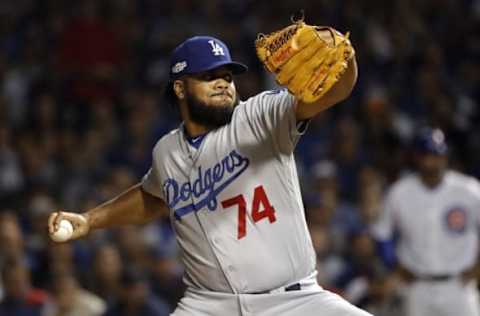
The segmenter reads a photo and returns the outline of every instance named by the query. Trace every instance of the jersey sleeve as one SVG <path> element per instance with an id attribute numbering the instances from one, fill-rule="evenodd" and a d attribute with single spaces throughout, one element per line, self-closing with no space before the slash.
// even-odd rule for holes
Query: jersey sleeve
<path id="1" fill-rule="evenodd" d="M 264 92 L 248 100 L 245 109 L 250 126 L 254 131 L 257 137 L 261 140 L 267 140 L 272 141 L 273 145 L 278 151 L 289 155 L 294 149 L 301 135 L 303 135 L 308 125 L 308 121 L 300 122 L 297 123 L 295 115 L 296 98 L 283 88 L 282 90 L 273 90 Z"/>
<path id="2" fill-rule="evenodd" d="M 390 191 L 386 196 L 383 203 L 382 212 L 376 222 L 371 225 L 370 230 L 375 240 L 380 241 L 387 241 L 392 240 L 394 236 L 395 224 L 395 209 L 394 194 Z"/>
<path id="3" fill-rule="evenodd" d="M 151 167 L 142 178 L 141 183 L 142 189 L 150 194 L 162 199 L 165 200 L 161 183 L 159 170 L 158 170 L 155 155 L 157 148 L 153 149 L 153 159 Z"/>

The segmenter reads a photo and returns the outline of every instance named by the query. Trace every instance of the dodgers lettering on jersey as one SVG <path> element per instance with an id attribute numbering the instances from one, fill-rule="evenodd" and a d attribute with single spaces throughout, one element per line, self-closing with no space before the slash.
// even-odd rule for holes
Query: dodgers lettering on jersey
<path id="1" fill-rule="evenodd" d="M 293 152 L 296 144 L 302 133 L 297 129 L 294 108 L 295 98 L 285 91 L 272 91 L 260 94 L 239 104 L 235 109 L 230 123 L 207 134 L 199 147 L 195 148 L 187 140 L 183 126 L 163 137 L 154 148 L 152 168 L 144 177 L 142 185 L 146 191 L 163 199 L 170 208 L 170 213 L 185 270 L 184 280 L 190 287 L 230 293 L 245 293 L 269 290 L 290 284 L 315 273 L 315 255 L 306 222 Z"/>
<path id="2" fill-rule="evenodd" d="M 183 216 L 195 210 L 199 210 L 206 206 L 212 211 L 216 209 L 218 204 L 217 195 L 227 186 L 244 172 L 249 164 L 249 159 L 242 156 L 233 149 L 227 156 L 213 166 L 202 171 L 202 166 L 198 166 L 198 176 L 191 184 L 190 180 L 180 184 L 173 178 L 168 178 L 163 185 L 166 202 L 170 209 L 172 209 L 176 218 L 179 219 Z M 180 201 L 190 201 L 192 194 L 196 198 L 202 197 L 206 194 L 197 204 L 189 204 L 180 208 L 175 208 Z"/>
<path id="3" fill-rule="evenodd" d="M 419 275 L 455 275 L 472 266 L 477 261 L 478 247 L 478 232 L 480 221 L 480 185 L 477 180 L 454 171 L 447 171 L 440 185 L 432 189 L 426 187 L 417 175 L 411 174 L 401 179 L 394 184 L 386 196 L 382 215 L 378 222 L 372 227 L 372 232 L 378 240 L 388 240 L 396 233 L 400 234 L 397 247 L 398 259 L 402 265 L 411 271 Z"/>

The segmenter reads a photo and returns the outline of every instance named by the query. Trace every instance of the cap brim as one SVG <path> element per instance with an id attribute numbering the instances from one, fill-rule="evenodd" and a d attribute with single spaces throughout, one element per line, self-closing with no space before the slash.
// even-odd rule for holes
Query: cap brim
<path id="1" fill-rule="evenodd" d="M 226 67 L 228 65 L 231 69 L 233 74 L 240 74 L 244 73 L 248 71 L 248 67 L 245 65 L 241 63 L 235 62 L 231 62 L 227 64 L 226 63 Z"/>
<path id="2" fill-rule="evenodd" d="M 170 103 L 174 103 L 175 97 L 173 90 L 173 81 L 179 78 L 184 75 L 212 70 L 223 66 L 227 67 L 231 70 L 234 75 L 242 74 L 248 71 L 248 67 L 242 63 L 230 61 L 222 61 L 213 64 L 209 67 L 197 72 L 185 73 L 182 74 L 176 78 L 170 78 L 165 87 L 163 94 L 165 99 Z"/>
<path id="3" fill-rule="evenodd" d="M 213 70 L 220 67 L 227 67 L 231 70 L 233 74 L 240 74 L 246 72 L 248 69 L 248 67 L 242 63 L 230 61 L 221 61 L 212 64 L 208 67 L 194 72 L 190 72 L 190 74 L 203 72 Z"/>

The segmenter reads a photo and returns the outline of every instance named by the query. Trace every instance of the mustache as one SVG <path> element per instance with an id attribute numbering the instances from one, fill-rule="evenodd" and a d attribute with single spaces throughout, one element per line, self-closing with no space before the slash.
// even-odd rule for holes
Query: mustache
<path id="1" fill-rule="evenodd" d="M 220 96 L 225 95 L 231 97 L 229 98 L 233 98 L 232 94 L 230 92 L 226 91 L 221 91 L 223 92 L 219 92 L 211 94 L 210 96 Z"/>

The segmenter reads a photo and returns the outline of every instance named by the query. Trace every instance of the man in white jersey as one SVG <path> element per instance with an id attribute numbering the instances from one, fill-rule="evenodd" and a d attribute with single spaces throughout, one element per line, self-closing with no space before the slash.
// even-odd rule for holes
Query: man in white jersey
<path id="1" fill-rule="evenodd" d="M 306 122 L 320 112 L 346 98 L 350 93 L 356 81 L 357 71 L 355 59 L 351 60 L 347 71 L 333 89 L 316 103 L 303 104 L 285 90 L 264 92 L 243 102 L 239 102 L 232 75 L 246 71 L 246 66 L 232 61 L 227 46 L 215 37 L 200 36 L 187 39 L 174 50 L 171 59 L 169 95 L 179 109 L 183 122 L 179 128 L 162 137 L 153 150 L 153 164 L 140 183 L 110 201 L 84 213 L 54 212 L 49 219 L 50 234 L 54 233 L 61 219 L 67 219 L 75 224 L 73 238 L 79 238 L 92 230 L 116 225 L 144 223 L 160 216 L 169 216 L 175 231 L 185 270 L 184 281 L 188 287 L 185 296 L 179 303 L 173 315 L 178 316 L 203 315 L 229 316 L 252 315 L 276 316 L 280 315 L 365 316 L 369 315 L 336 295 L 324 290 L 316 283 L 315 256 L 305 218 L 293 153 L 296 143 L 306 128 Z"/>
<path id="2" fill-rule="evenodd" d="M 478 266 L 477 262 L 480 218 L 480 183 L 472 177 L 447 169 L 447 147 L 443 133 L 440 129 L 425 128 L 420 131 L 413 144 L 417 171 L 404 177 L 392 185 L 386 196 L 382 215 L 373 228 L 374 236 L 381 242 L 386 242 L 395 237 L 397 264 L 392 280 L 405 284 L 405 316 L 480 316 L 477 286 Z"/>

